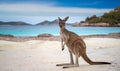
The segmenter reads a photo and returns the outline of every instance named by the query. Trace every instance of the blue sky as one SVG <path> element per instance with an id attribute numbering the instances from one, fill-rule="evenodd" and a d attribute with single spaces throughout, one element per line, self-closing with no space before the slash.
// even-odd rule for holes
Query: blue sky
<path id="1" fill-rule="evenodd" d="M 45 20 L 49 20 L 51 21 L 55 19 L 57 19 L 57 17 L 61 17 L 64 18 L 66 16 L 70 16 L 70 19 L 67 21 L 71 23 L 74 22 L 78 22 L 85 19 L 86 17 L 96 14 L 98 16 L 99 16 L 105 13 L 106 12 L 108 12 L 118 6 L 120 6 L 120 0 L 0 0 L 0 21 L 23 21 L 28 23 L 35 24 Z"/>

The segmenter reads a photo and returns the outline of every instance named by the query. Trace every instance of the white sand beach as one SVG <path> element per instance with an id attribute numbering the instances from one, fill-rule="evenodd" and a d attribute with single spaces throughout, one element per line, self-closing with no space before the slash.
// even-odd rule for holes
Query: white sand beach
<path id="1" fill-rule="evenodd" d="M 80 66 L 78 67 L 72 68 L 62 69 L 62 67 L 57 67 L 56 64 L 69 62 L 69 54 L 67 49 L 66 47 L 64 51 L 61 50 L 60 41 L 51 41 L 37 40 L 33 40 L 21 42 L 17 42 L 11 41 L 0 40 L 0 71 L 119 71 L 120 69 L 120 39 L 106 38 L 85 38 L 84 41 L 86 42 L 87 48 L 87 53 L 90 59 L 94 61 L 101 61 L 110 62 L 113 64 L 109 65 L 90 65 L 85 62 L 82 58 L 82 57 L 79 58 L 79 62 Z"/>

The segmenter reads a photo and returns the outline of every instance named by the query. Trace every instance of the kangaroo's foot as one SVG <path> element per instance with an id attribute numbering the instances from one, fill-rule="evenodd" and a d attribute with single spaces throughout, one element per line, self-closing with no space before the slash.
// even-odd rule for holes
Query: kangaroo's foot
<path id="1" fill-rule="evenodd" d="M 64 63 L 62 64 L 58 64 L 55 66 L 63 66 L 66 65 L 64 66 L 69 65 L 73 65 L 75 63 Z"/>
<path id="2" fill-rule="evenodd" d="M 79 67 L 79 64 L 68 64 L 70 65 L 65 65 L 64 64 L 63 69 L 68 68 L 75 67 Z"/>

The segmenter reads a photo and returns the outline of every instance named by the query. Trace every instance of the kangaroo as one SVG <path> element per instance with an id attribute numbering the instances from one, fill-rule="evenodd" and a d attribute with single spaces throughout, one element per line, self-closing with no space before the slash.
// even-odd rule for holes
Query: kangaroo
<path id="1" fill-rule="evenodd" d="M 58 19 L 59 23 L 58 21 L 60 29 L 61 43 L 62 50 L 64 50 L 64 48 L 65 44 L 68 48 L 70 55 L 70 63 L 58 64 L 55 66 L 63 66 L 63 68 L 78 67 L 79 67 L 78 57 L 79 59 L 80 55 L 85 61 L 91 65 L 107 64 L 112 64 L 108 62 L 94 62 L 90 59 L 88 57 L 86 53 L 86 45 L 82 38 L 80 36 L 73 32 L 69 31 L 65 28 L 66 22 L 67 21 L 69 17 L 67 17 L 63 19 L 62 20 L 59 16 Z M 73 53 L 75 55 L 76 61 L 74 64 L 73 57 Z"/>

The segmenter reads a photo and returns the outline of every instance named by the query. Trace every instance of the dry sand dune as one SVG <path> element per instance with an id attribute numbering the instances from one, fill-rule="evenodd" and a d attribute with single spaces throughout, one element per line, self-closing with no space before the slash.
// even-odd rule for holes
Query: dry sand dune
<path id="1" fill-rule="evenodd" d="M 113 63 L 110 65 L 91 65 L 87 64 L 80 56 L 79 61 L 80 67 L 70 68 L 66 69 L 62 69 L 62 67 L 56 67 L 57 62 L 58 63 L 62 63 L 69 62 L 69 55 L 66 47 L 64 51 L 61 50 L 60 43 L 59 41 L 51 41 L 37 40 L 33 40 L 21 42 L 16 42 L 10 41 L 0 40 L 0 71 L 119 71 L 120 69 L 120 39 L 104 38 L 88 38 L 84 39 L 86 43 L 87 47 L 87 53 L 91 60 L 96 61 L 105 61 Z"/>

